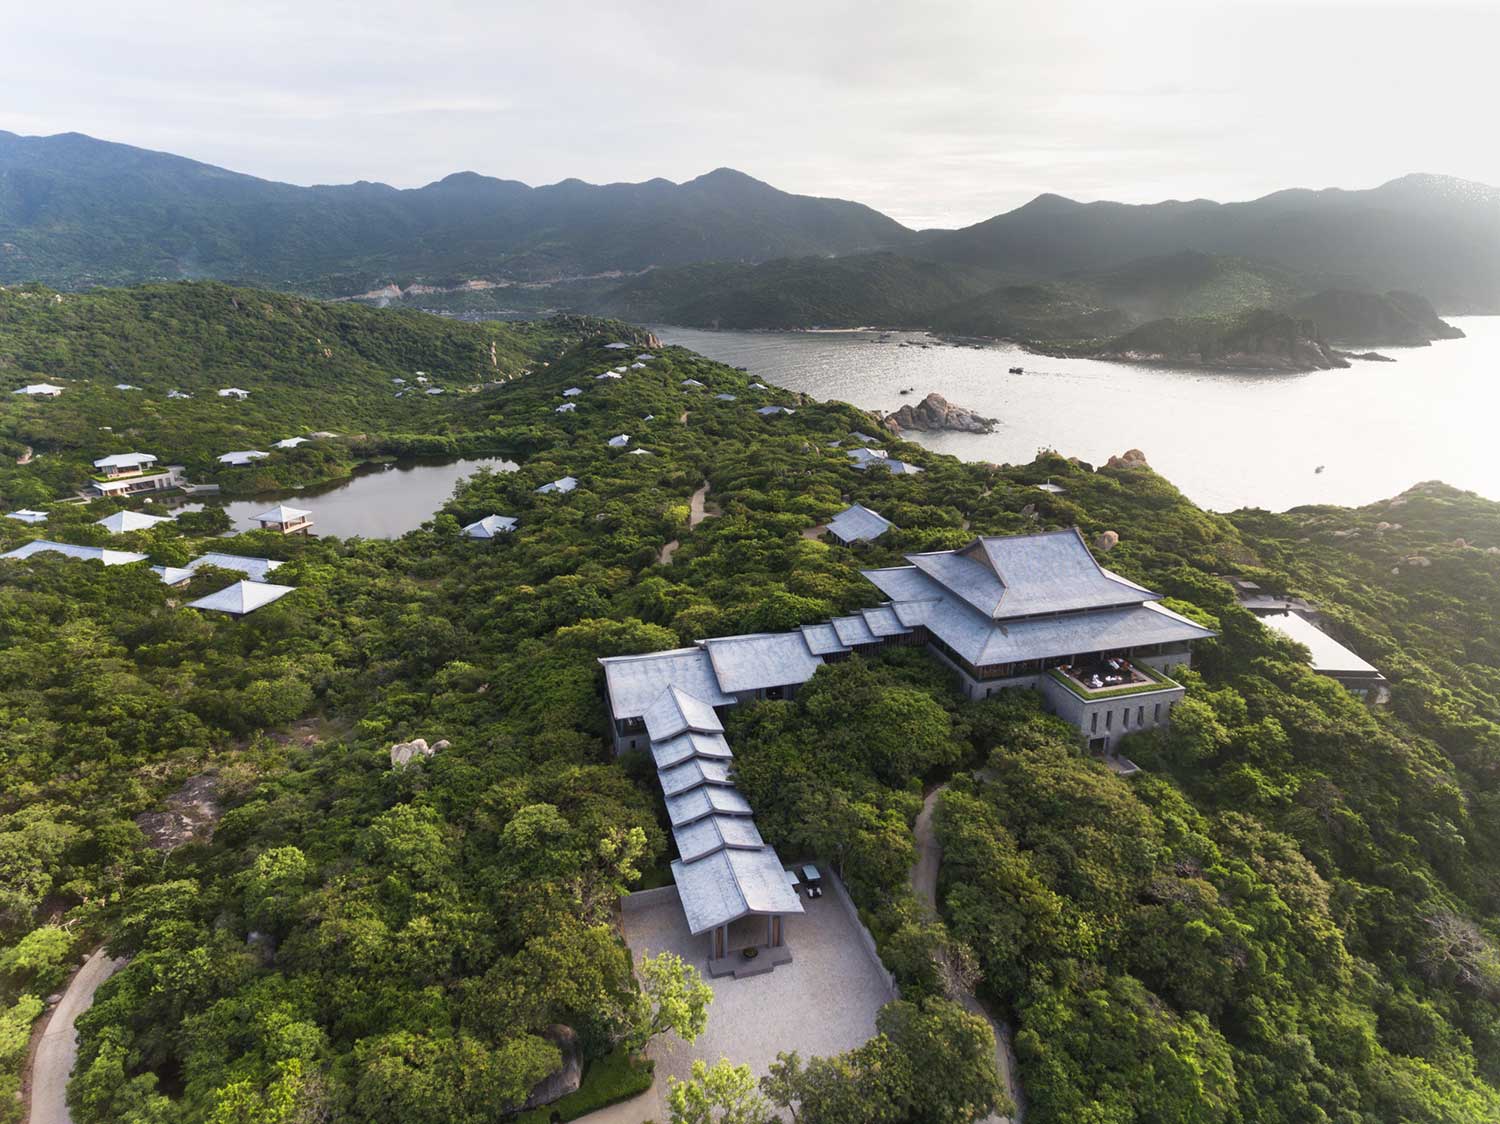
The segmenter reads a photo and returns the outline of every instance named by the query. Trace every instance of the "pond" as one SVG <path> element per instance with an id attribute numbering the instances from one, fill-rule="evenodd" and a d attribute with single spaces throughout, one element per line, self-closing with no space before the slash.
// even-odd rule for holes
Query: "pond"
<path id="1" fill-rule="evenodd" d="M 468 459 L 414 458 L 391 463 L 362 466 L 351 478 L 302 490 L 268 493 L 246 500 L 232 500 L 222 504 L 237 531 L 258 529 L 252 517 L 282 502 L 311 511 L 314 535 L 392 539 L 421 526 L 450 498 L 460 481 L 480 471 L 511 472 L 520 467 L 516 462 L 499 458 Z"/>

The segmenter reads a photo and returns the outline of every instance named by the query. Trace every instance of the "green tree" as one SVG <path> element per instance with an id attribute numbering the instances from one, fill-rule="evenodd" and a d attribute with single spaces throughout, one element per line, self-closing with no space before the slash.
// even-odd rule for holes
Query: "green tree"
<path id="1" fill-rule="evenodd" d="M 711 1066 L 698 1059 L 693 1062 L 690 1079 L 683 1081 L 674 1077 L 668 1079 L 667 1106 L 671 1124 L 772 1124 L 776 1117 L 770 1105 L 758 1091 L 756 1082 L 748 1065 L 737 1066 L 722 1058 Z"/>
<path id="2" fill-rule="evenodd" d="M 670 1030 L 691 1045 L 707 1026 L 708 1008 L 713 998 L 713 990 L 695 968 L 675 953 L 663 952 L 654 956 L 641 958 L 636 967 L 640 979 L 640 991 L 627 1017 L 622 1046 L 633 1053 L 640 1053 L 651 1039 Z"/>

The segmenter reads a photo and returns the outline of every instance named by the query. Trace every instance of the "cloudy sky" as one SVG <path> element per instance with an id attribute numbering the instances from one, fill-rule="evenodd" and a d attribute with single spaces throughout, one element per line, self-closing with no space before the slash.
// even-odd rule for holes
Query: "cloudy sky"
<path id="1" fill-rule="evenodd" d="M 690 177 L 726 164 L 792 191 L 860 199 L 914 226 L 953 226 L 976 221 L 1050 190 L 1081 199 L 1246 198 L 1287 186 L 1370 186 L 1410 171 L 1434 171 L 1500 184 L 1493 49 L 1500 40 L 1500 2 L 1312 0 L 1292 4 L 1249 0 L 754 0 L 551 0 L 527 4 L 471 0 L 130 0 L 52 0 L 0 4 L 0 43 L 6 44 L 0 129 L 31 134 L 80 131 L 299 184 L 375 180 L 412 187 L 462 169 L 539 184 L 573 176 L 596 182 Z"/>

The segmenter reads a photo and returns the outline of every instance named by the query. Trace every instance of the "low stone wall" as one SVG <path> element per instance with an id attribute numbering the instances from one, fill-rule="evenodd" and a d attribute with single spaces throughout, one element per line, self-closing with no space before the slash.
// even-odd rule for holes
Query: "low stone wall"
<path id="1" fill-rule="evenodd" d="M 834 896 L 848 915 L 858 934 L 862 946 L 880 975 L 888 984 L 894 993 L 899 997 L 900 991 L 894 977 L 885 967 L 879 955 L 875 940 L 859 916 L 859 912 L 841 881 L 832 868 L 825 864 L 818 864 L 823 876 L 822 882 L 832 889 Z"/>
<path id="2" fill-rule="evenodd" d="M 626 894 L 620 898 L 620 906 L 623 913 L 634 913 L 670 902 L 680 902 L 679 891 L 674 884 Z"/>

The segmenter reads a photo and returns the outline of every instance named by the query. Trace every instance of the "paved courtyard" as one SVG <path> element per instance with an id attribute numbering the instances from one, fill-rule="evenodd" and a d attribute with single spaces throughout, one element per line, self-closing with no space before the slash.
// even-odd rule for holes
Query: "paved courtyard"
<path id="1" fill-rule="evenodd" d="M 691 1047 L 670 1033 L 655 1040 L 648 1052 L 656 1060 L 656 1083 L 646 1095 L 585 1118 L 592 1124 L 637 1124 L 644 1119 L 666 1120 L 663 1102 L 668 1076 L 687 1078 L 694 1058 L 712 1063 L 725 1056 L 736 1064 L 748 1064 L 758 1077 L 765 1074 L 779 1051 L 798 1051 L 804 1059 L 838 1053 L 860 1045 L 875 1034 L 875 1014 L 895 995 L 859 928 L 830 886 L 822 898 L 802 901 L 806 914 L 785 918 L 787 943 L 795 960 L 766 974 L 740 979 L 725 977 L 708 981 L 715 991 L 706 1031 Z M 626 912 L 623 918 L 626 937 L 635 959 L 667 950 L 677 953 L 707 976 L 708 935 L 694 937 L 688 932 L 680 904 L 671 896 L 638 912 Z"/>

